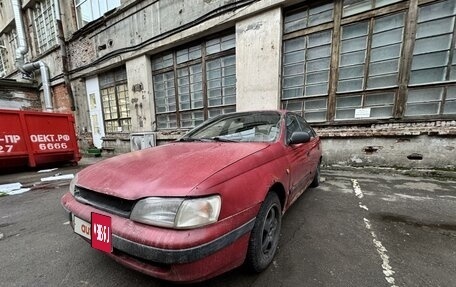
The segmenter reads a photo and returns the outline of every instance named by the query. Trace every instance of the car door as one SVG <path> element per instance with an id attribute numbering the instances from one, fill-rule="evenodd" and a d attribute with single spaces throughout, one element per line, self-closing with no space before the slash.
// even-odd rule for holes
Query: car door
<path id="1" fill-rule="evenodd" d="M 302 117 L 298 116 L 297 117 L 298 121 L 303 131 L 307 132 L 311 135 L 311 139 L 308 146 L 309 150 L 308 151 L 309 158 L 311 162 L 310 179 L 311 181 L 314 178 L 316 169 L 319 163 L 321 155 L 320 139 L 317 137 L 315 132 L 310 126 Z"/>
<path id="2" fill-rule="evenodd" d="M 290 204 L 296 200 L 299 195 L 303 192 L 310 182 L 310 171 L 312 167 L 309 151 L 312 144 L 311 142 L 290 145 L 289 143 L 293 132 L 303 131 L 302 127 L 300 124 L 296 115 L 288 113 L 285 120 L 286 126 L 286 134 L 287 156 L 289 165 L 290 177 L 289 188 L 290 186 L 290 195 L 288 204 Z"/>

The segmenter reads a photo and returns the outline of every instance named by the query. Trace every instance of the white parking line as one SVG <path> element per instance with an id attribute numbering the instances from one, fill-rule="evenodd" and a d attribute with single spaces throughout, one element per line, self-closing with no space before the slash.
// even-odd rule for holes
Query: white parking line
<path id="1" fill-rule="evenodd" d="M 361 199 L 365 196 L 364 195 L 361 189 L 357 180 L 355 179 L 350 180 L 352 181 L 354 191 L 356 196 L 360 199 Z"/>
<path id="2" fill-rule="evenodd" d="M 372 237 L 372 241 L 376 249 L 382 260 L 382 264 L 383 272 L 385 276 L 385 280 L 389 283 L 391 287 L 399 287 L 395 284 L 395 280 L 393 276 L 395 273 L 392 268 L 389 261 L 390 258 L 387 254 L 387 249 L 383 245 L 372 228 L 372 226 L 369 220 L 365 218 L 363 218 L 366 227 L 370 233 Z M 356 179 L 351 179 L 352 183 L 355 194 L 359 199 L 363 199 L 364 195 L 358 182 Z M 360 208 L 369 211 L 368 207 L 361 202 L 360 200 L 359 205 Z"/>

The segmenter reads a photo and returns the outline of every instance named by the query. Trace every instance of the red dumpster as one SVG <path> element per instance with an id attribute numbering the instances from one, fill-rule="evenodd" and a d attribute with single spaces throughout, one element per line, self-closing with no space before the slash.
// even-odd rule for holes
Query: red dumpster
<path id="1" fill-rule="evenodd" d="M 0 110 L 0 171 L 6 171 L 23 166 L 35 167 L 41 165 L 47 165 L 66 162 L 76 163 L 81 159 L 77 143 L 74 126 L 74 117 L 70 114 L 65 114 L 42 112 L 37 112 L 10 110 Z"/>

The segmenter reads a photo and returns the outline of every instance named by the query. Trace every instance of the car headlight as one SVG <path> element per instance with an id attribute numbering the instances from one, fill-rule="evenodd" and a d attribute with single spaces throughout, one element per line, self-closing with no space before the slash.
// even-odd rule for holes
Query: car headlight
<path id="1" fill-rule="evenodd" d="M 70 193 L 74 196 L 75 195 L 76 183 L 78 179 L 78 174 L 76 174 L 73 179 L 72 179 L 70 183 L 69 188 Z"/>
<path id="2" fill-rule="evenodd" d="M 221 196 L 215 195 L 209 197 L 192 199 L 176 198 L 170 198 L 152 197 L 141 200 L 137 202 L 130 216 L 131 220 L 151 225 L 181 229 L 185 229 L 196 228 L 216 222 L 220 213 L 221 203 Z"/>

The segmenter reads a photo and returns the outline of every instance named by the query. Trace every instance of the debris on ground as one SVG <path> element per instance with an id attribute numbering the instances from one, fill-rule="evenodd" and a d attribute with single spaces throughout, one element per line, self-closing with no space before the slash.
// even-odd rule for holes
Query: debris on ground
<path id="1" fill-rule="evenodd" d="M 22 184 L 18 182 L 15 183 L 3 184 L 0 185 L 0 192 L 6 193 L 10 191 L 20 189 L 22 186 Z"/>
<path id="2" fill-rule="evenodd" d="M 22 184 L 18 182 L 16 183 L 4 184 L 0 185 L 0 196 L 13 195 L 15 195 L 27 192 L 31 190 L 30 188 L 22 188 Z"/>
<path id="3" fill-rule="evenodd" d="M 67 174 L 63 175 L 59 173 L 58 173 L 53 176 L 42 178 L 41 179 L 42 182 L 52 181 L 63 180 L 70 180 L 74 178 L 74 174 Z"/>
<path id="4" fill-rule="evenodd" d="M 54 171 L 58 169 L 59 168 L 49 168 L 51 169 L 46 169 L 40 170 L 36 173 L 46 173 Z"/>

